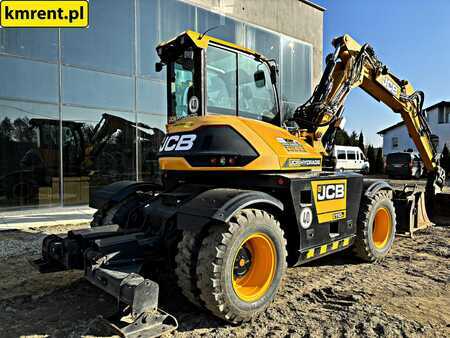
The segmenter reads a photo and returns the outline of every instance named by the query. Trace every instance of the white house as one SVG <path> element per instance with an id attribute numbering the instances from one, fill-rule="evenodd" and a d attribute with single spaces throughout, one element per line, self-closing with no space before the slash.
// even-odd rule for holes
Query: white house
<path id="1" fill-rule="evenodd" d="M 442 101 L 429 107 L 424 110 L 427 117 L 432 134 L 439 136 L 439 142 L 438 151 L 441 152 L 446 143 L 450 150 L 450 101 Z M 383 138 L 383 154 L 386 155 L 390 153 L 396 152 L 411 151 L 409 150 L 417 151 L 417 150 L 411 138 L 409 137 L 407 129 L 403 121 L 378 132 Z"/>

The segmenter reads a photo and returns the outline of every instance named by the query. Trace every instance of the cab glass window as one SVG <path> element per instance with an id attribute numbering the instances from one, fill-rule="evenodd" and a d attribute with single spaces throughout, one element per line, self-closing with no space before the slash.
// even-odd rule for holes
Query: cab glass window
<path id="1" fill-rule="evenodd" d="M 239 55 L 238 59 L 239 99 L 238 97 L 239 109 L 238 115 L 241 116 L 273 123 L 277 116 L 277 112 L 274 91 L 271 83 L 270 72 L 267 65 L 247 55 Z"/>
<path id="2" fill-rule="evenodd" d="M 188 103 L 190 98 L 193 94 L 193 70 L 194 68 L 192 62 L 182 57 L 174 63 L 173 68 L 173 74 L 171 86 L 172 112 L 172 117 L 176 120 L 185 117 L 189 114 L 188 109 Z"/>
<path id="3" fill-rule="evenodd" d="M 226 50 L 211 46 L 208 48 L 207 61 L 207 101 L 208 113 L 232 115 L 236 115 L 236 83 L 237 61 L 236 53 Z"/>

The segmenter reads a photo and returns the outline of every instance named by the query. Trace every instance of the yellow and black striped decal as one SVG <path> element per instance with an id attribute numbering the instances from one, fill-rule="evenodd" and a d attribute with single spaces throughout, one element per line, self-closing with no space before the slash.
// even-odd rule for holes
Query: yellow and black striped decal
<path id="1" fill-rule="evenodd" d="M 330 222 L 346 218 L 347 214 L 347 206 L 346 202 L 347 192 L 347 179 L 339 179 L 337 180 L 327 180 L 313 181 L 311 182 L 318 219 L 318 223 L 323 223 Z"/>
<path id="2" fill-rule="evenodd" d="M 343 249 L 349 247 L 352 242 L 354 235 L 346 238 L 334 241 L 317 247 L 311 248 L 301 252 L 301 260 L 304 261 L 320 257 L 333 252 L 342 250 Z"/>

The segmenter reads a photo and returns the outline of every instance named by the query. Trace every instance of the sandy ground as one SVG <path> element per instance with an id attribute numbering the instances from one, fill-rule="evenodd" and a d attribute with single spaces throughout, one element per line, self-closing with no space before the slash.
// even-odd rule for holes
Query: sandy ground
<path id="1" fill-rule="evenodd" d="M 192 306 L 175 290 L 173 278 L 164 284 L 160 304 L 162 308 L 176 316 L 180 324 L 179 328 L 173 335 L 177 337 L 344 337 L 450 337 L 450 291 L 449 287 L 450 257 L 450 228 L 434 227 L 421 233 L 414 239 L 398 237 L 390 256 L 380 264 L 366 264 L 352 257 L 350 253 L 342 253 L 327 257 L 305 266 L 289 269 L 284 286 L 275 301 L 267 311 L 251 322 L 240 326 L 232 326 Z M 27 258 L 39 255 L 41 239 L 48 233 L 62 233 L 81 226 L 60 226 L 36 230 L 0 232 L 0 338 L 27 336 L 52 337 L 110 336 L 110 332 L 101 330 L 96 318 L 99 314 L 108 315 L 115 310 L 116 300 L 84 281 L 80 272 L 66 272 L 41 275 L 28 264 Z"/>

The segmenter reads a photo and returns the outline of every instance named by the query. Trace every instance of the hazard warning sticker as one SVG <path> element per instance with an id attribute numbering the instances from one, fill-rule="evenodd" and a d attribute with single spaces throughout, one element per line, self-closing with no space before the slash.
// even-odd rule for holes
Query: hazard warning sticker
<path id="1" fill-rule="evenodd" d="M 281 138 L 276 138 L 277 142 L 281 144 L 288 152 L 304 152 L 304 148 L 302 146 L 298 141 L 289 139 Z"/>

